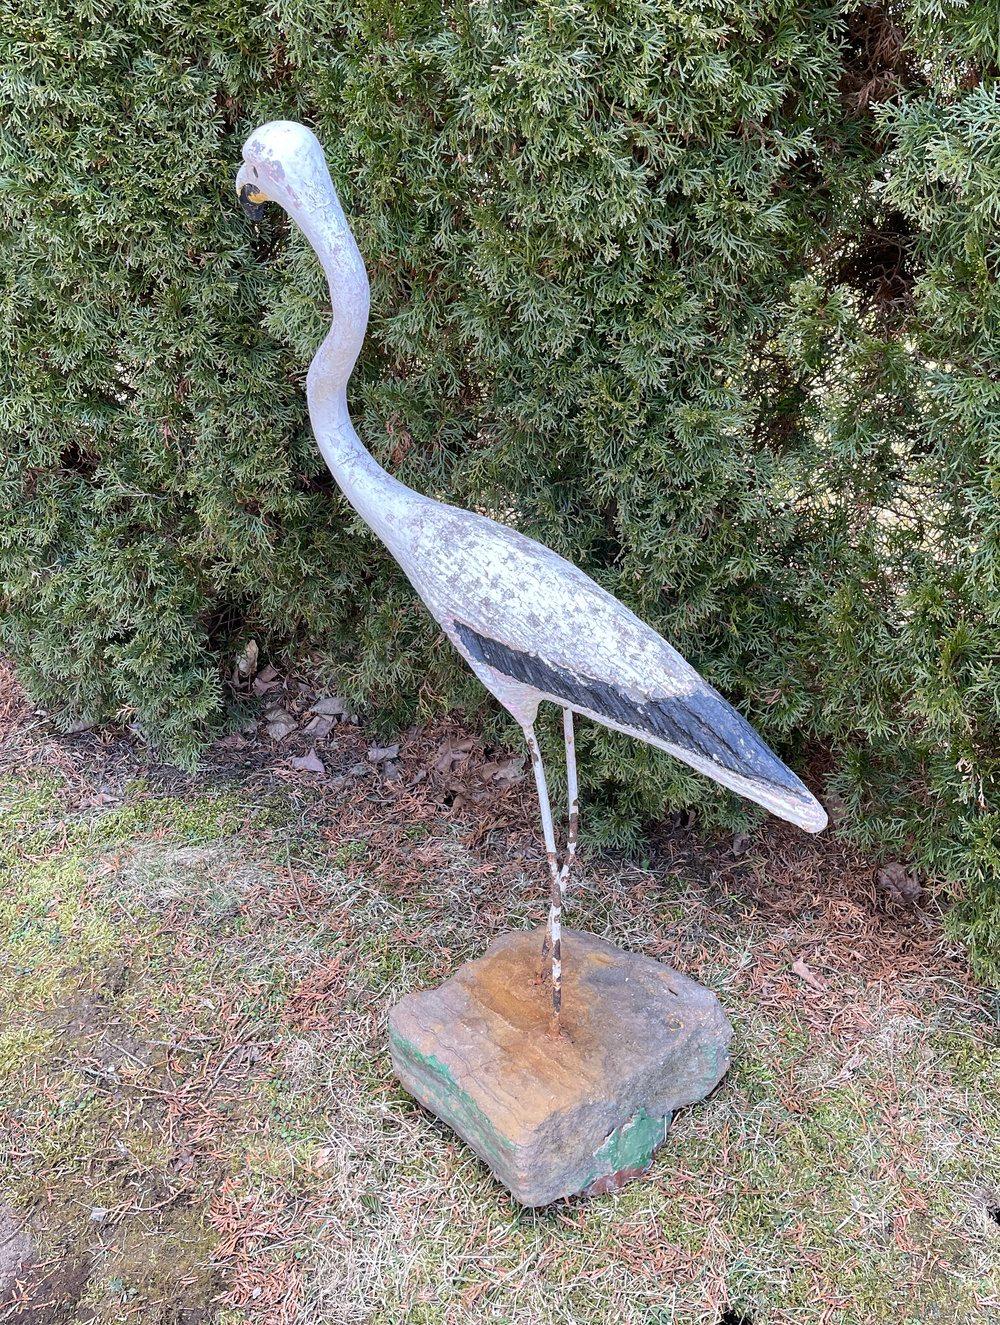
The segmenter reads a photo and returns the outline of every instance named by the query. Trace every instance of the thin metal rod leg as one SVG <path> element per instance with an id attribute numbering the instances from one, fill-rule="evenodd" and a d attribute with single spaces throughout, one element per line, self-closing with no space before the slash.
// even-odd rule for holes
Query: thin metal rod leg
<path id="1" fill-rule="evenodd" d="M 548 932 L 551 936 L 551 959 L 550 963 L 553 1013 L 558 1021 L 561 1008 L 562 977 L 561 966 L 561 906 L 560 873 L 557 861 L 553 824 L 547 786 L 541 753 L 532 725 L 524 727 L 525 737 L 531 757 L 539 803 L 545 849 L 550 878 L 550 904 L 548 922 Z"/>
<path id="2" fill-rule="evenodd" d="M 566 851 L 560 874 L 560 888 L 563 898 L 575 861 L 579 828 L 579 794 L 575 747 L 573 710 L 564 707 L 563 720 L 566 760 L 569 822 Z"/>
<path id="3" fill-rule="evenodd" d="M 565 745 L 568 799 L 569 825 L 565 854 L 559 876 L 561 901 L 564 905 L 568 882 L 571 876 L 576 855 L 579 825 L 579 796 L 575 747 L 573 710 L 564 707 L 563 714 L 563 725 Z M 543 970 L 549 952 L 550 938 L 548 929 L 543 943 L 542 956 Z"/>

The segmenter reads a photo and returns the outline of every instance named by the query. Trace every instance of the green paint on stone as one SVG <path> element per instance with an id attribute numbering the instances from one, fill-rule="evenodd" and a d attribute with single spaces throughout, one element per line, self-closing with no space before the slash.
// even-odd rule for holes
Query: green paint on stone
<path id="1" fill-rule="evenodd" d="M 642 1107 L 633 1117 L 611 1133 L 594 1155 L 595 1165 L 586 1181 L 586 1185 L 603 1176 L 620 1172 L 624 1170 L 643 1171 L 651 1165 L 656 1149 L 665 1141 L 672 1115 L 651 1116 Z"/>
<path id="2" fill-rule="evenodd" d="M 413 1043 L 390 1028 L 390 1042 L 396 1056 L 409 1064 L 412 1069 L 420 1072 L 426 1093 L 425 1104 L 440 1118 L 458 1131 L 488 1163 L 499 1160 L 507 1152 L 513 1150 L 513 1143 L 497 1131 L 492 1122 L 475 1101 L 456 1081 L 448 1066 L 435 1055 L 422 1053 Z"/>

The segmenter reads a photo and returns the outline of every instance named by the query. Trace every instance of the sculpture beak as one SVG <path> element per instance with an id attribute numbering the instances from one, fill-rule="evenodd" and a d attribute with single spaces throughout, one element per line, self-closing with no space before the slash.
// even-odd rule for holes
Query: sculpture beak
<path id="1" fill-rule="evenodd" d="M 246 165 L 239 169 L 236 180 L 236 186 L 241 205 L 248 217 L 255 221 L 259 221 L 264 213 L 263 204 L 268 201 L 266 195 L 260 192 L 256 185 L 247 178 Z"/>

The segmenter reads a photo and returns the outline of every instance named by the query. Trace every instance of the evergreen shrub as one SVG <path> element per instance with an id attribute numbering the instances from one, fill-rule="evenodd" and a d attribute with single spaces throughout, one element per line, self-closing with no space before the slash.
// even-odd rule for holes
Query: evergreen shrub
<path id="1" fill-rule="evenodd" d="M 329 317 L 323 279 L 303 240 L 274 208 L 256 225 L 237 208 L 232 183 L 243 138 L 266 118 L 302 118 L 320 133 L 373 280 L 373 321 L 351 395 L 358 428 L 382 463 L 417 489 L 499 515 L 572 557 L 666 634 L 836 805 L 840 823 L 871 846 L 951 882 L 958 920 L 984 970 L 1000 948 L 1000 684 L 1000 374 L 1000 32 L 994 0 L 534 0 L 317 0 L 128 3 L 6 0 L 0 50 L 4 435 L 0 488 L 0 636 L 34 695 L 66 719 L 126 720 L 171 758 L 188 762 L 225 722 L 233 660 L 252 637 L 264 656 L 295 658 L 389 719 L 485 703 L 391 562 L 330 483 L 310 437 L 303 395 L 305 368 Z M 736 803 L 668 758 L 594 727 L 581 737 L 592 834 L 621 841 L 668 806 L 696 805 L 709 821 L 737 822 Z"/>

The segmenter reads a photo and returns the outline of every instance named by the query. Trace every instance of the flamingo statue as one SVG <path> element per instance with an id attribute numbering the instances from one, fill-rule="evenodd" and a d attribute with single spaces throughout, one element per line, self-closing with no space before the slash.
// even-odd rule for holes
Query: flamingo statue
<path id="1" fill-rule="evenodd" d="M 512 528 L 412 491 L 380 467 L 358 438 L 350 418 L 345 390 L 366 333 L 370 302 L 366 269 L 334 188 L 320 142 L 300 123 L 280 121 L 261 126 L 246 140 L 236 186 L 245 210 L 257 220 L 266 201 L 280 205 L 304 233 L 326 272 L 333 312 L 332 327 L 307 369 L 309 415 L 321 453 L 346 497 L 395 557 L 433 617 L 479 679 L 521 726 L 532 762 L 548 868 L 549 911 L 542 957 L 544 978 L 548 957 L 555 1024 L 559 1024 L 562 973 L 561 926 L 563 900 L 575 857 L 580 819 L 574 740 L 575 713 L 664 750 L 710 778 L 814 834 L 826 827 L 828 815 L 804 784 L 773 753 L 750 726 L 662 637 L 569 561 Z M 563 861 L 559 863 L 544 767 L 533 725 L 542 700 L 562 707 L 569 804 L 569 824 Z"/>

